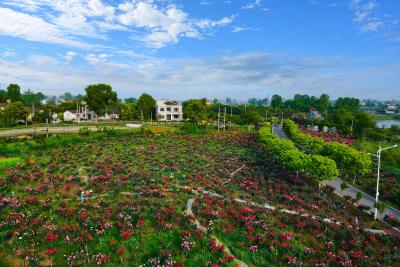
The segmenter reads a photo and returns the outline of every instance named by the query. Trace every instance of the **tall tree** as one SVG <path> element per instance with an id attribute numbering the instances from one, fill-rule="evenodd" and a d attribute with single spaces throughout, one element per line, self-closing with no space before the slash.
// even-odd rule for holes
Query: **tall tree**
<path id="1" fill-rule="evenodd" d="M 271 101 L 271 106 L 275 111 L 281 108 L 281 107 L 283 103 L 282 97 L 279 95 L 273 95 Z"/>
<path id="2" fill-rule="evenodd" d="M 11 100 L 13 102 L 21 101 L 21 99 L 20 86 L 17 84 L 10 84 L 7 88 L 7 99 Z"/>
<path id="3" fill-rule="evenodd" d="M 353 132 L 355 137 L 358 139 L 362 139 L 365 137 L 367 129 L 370 128 L 374 128 L 376 124 L 376 120 L 371 116 L 368 114 L 364 112 L 360 112 L 355 115 L 354 120 L 354 128 Z"/>
<path id="4" fill-rule="evenodd" d="M 203 122 L 207 121 L 210 117 L 211 108 L 208 106 L 205 99 L 190 99 L 192 100 L 188 100 L 183 103 L 183 110 L 184 116 L 185 118 L 197 123 L 200 124 Z"/>
<path id="5" fill-rule="evenodd" d="M 328 109 L 330 105 L 329 99 L 329 95 L 325 94 L 322 94 L 316 102 L 315 108 L 320 112 L 323 113 L 325 113 Z"/>
<path id="6" fill-rule="evenodd" d="M 335 108 L 338 108 L 347 110 L 353 113 L 355 113 L 359 112 L 360 108 L 360 100 L 355 98 L 351 98 L 346 97 L 346 98 L 338 98 L 335 104 Z"/>
<path id="7" fill-rule="evenodd" d="M 46 99 L 46 96 L 42 93 L 41 92 L 35 93 L 30 90 L 27 90 L 22 94 L 21 99 L 24 104 L 30 106 L 33 104 L 35 105 L 39 105 L 40 104 L 42 100 Z"/>
<path id="8" fill-rule="evenodd" d="M 60 96 L 60 100 L 61 99 L 65 101 L 70 101 L 74 99 L 74 97 L 71 93 L 67 92 L 66 92 Z"/>
<path id="9" fill-rule="evenodd" d="M 137 102 L 137 108 L 139 111 L 140 115 L 142 119 L 150 119 L 152 116 L 153 120 L 155 118 L 155 114 L 156 102 L 154 98 L 151 95 L 144 93 L 139 98 Z"/>
<path id="10" fill-rule="evenodd" d="M 86 93 L 85 100 L 91 109 L 96 112 L 96 114 L 100 116 L 104 115 L 107 111 L 107 109 L 114 106 L 118 100 L 117 93 L 113 91 L 111 86 L 106 84 L 94 84 L 89 86 L 85 89 Z"/>

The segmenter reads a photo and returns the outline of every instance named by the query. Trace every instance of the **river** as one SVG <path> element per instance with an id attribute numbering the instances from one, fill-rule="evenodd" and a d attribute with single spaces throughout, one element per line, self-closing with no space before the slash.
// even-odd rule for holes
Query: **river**
<path id="1" fill-rule="evenodd" d="M 400 127 L 400 120 L 377 120 L 376 126 L 379 128 L 389 128 L 393 125 L 396 125 Z"/>

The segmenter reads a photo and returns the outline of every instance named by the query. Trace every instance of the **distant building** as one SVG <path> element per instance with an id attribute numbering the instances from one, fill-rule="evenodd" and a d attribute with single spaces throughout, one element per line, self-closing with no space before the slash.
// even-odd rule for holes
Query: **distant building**
<path id="1" fill-rule="evenodd" d="M 399 108 L 398 105 L 395 103 L 387 103 L 385 107 L 385 114 L 389 115 L 393 115 L 397 113 Z"/>
<path id="2" fill-rule="evenodd" d="M 63 121 L 75 121 L 77 118 L 77 114 L 75 109 L 75 111 L 73 110 L 68 110 L 63 113 Z"/>
<path id="3" fill-rule="evenodd" d="M 319 111 L 317 109 L 314 108 L 310 109 L 310 110 L 308 115 L 310 119 L 323 119 L 323 117 Z"/>
<path id="4" fill-rule="evenodd" d="M 163 121 L 179 121 L 183 120 L 183 116 L 182 105 L 177 102 L 178 101 L 164 100 L 158 100 L 156 104 L 157 118 L 158 120 Z"/>
<path id="5" fill-rule="evenodd" d="M 93 121 L 97 119 L 97 116 L 95 112 L 94 111 L 90 111 L 87 105 L 83 105 L 85 106 L 80 107 L 78 112 L 75 110 L 68 110 L 63 113 L 63 120 L 66 121 L 77 121 L 78 119 L 81 121 Z"/>

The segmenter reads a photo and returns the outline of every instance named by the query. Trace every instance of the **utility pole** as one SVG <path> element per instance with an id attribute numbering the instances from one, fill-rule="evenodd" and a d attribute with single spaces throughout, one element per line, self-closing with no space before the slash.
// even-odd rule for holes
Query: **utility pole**
<path id="1" fill-rule="evenodd" d="M 379 149 L 376 154 L 374 154 L 368 153 L 368 154 L 376 157 L 377 159 L 378 157 L 378 161 L 377 180 L 376 189 L 375 206 L 374 217 L 375 221 L 377 219 L 378 207 L 379 187 L 380 177 L 381 156 L 382 151 L 395 148 L 399 145 L 394 145 L 386 148 L 382 148 L 380 144 Z"/>
<path id="2" fill-rule="evenodd" d="M 226 108 L 225 106 L 224 113 L 224 125 L 223 123 L 224 127 L 223 125 L 224 128 L 224 132 L 226 129 Z"/>
<path id="3" fill-rule="evenodd" d="M 220 106 L 218 112 L 218 117 L 217 122 L 218 132 L 220 129 Z"/>

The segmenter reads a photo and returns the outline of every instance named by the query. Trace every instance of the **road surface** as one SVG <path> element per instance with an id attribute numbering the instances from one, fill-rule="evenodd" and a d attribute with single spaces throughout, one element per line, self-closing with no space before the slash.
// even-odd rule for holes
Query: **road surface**
<path id="1" fill-rule="evenodd" d="M 28 128 L 16 129 L 0 131 L 0 138 L 3 137 L 11 137 L 25 135 L 31 135 L 46 134 L 48 128 L 48 133 L 51 134 L 57 134 L 74 133 L 78 133 L 81 128 L 87 128 L 92 131 L 96 131 L 99 129 L 95 126 L 67 126 L 65 127 L 42 127 Z M 131 128 L 124 126 L 99 126 L 102 128 L 125 129 L 131 129 Z"/>

